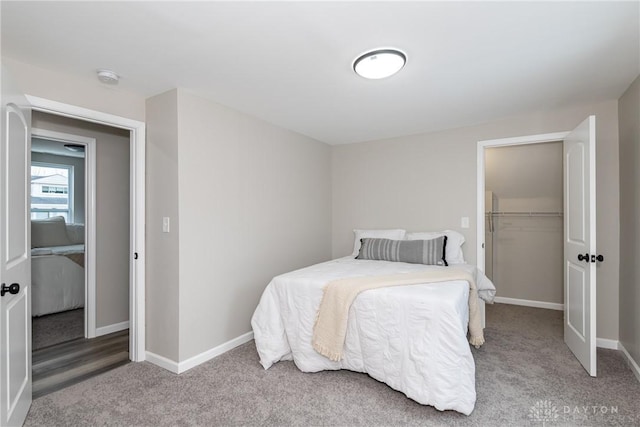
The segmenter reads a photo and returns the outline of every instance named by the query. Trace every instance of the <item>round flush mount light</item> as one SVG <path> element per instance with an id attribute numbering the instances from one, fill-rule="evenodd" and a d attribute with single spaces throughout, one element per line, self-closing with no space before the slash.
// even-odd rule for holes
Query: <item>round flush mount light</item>
<path id="1" fill-rule="evenodd" d="M 84 147 L 83 145 L 71 144 L 64 144 L 64 148 L 70 151 L 75 152 L 84 152 Z"/>
<path id="2" fill-rule="evenodd" d="M 119 80 L 119 76 L 114 72 L 110 70 L 104 69 L 99 69 L 101 70 L 97 70 L 97 75 L 99 80 L 103 83 L 108 84 L 113 84 L 111 85 L 117 84 Z"/>
<path id="3" fill-rule="evenodd" d="M 391 76 L 399 71 L 404 67 L 407 58 L 405 53 L 395 48 L 379 48 L 364 53 L 355 59 L 353 66 L 354 71 L 359 75 L 368 79 L 382 79 Z"/>

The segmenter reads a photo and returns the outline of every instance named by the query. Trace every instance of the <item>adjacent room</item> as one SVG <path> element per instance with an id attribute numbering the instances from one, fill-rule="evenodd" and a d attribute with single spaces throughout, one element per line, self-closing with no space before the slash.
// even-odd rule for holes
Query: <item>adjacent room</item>
<path id="1" fill-rule="evenodd" d="M 32 112 L 31 169 L 31 244 L 32 388 L 34 397 L 41 396 L 121 365 L 129 361 L 129 224 L 130 207 L 129 198 L 129 165 L 130 147 L 128 131 L 40 112 Z"/>
<path id="2" fill-rule="evenodd" d="M 73 425 L 385 425 L 640 425 L 640 84 L 640 1 L 584 2 L 87 2 L 1 2 L 2 106 L 0 261 L 0 425 L 52 426 Z"/>

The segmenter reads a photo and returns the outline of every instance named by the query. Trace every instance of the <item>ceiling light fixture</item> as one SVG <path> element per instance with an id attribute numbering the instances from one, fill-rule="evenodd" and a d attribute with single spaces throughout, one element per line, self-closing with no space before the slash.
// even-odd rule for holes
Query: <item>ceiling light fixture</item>
<path id="1" fill-rule="evenodd" d="M 109 84 L 117 84 L 119 80 L 119 76 L 114 72 L 110 70 L 104 69 L 99 69 L 101 70 L 97 70 L 97 74 L 98 78 L 102 83 Z"/>
<path id="2" fill-rule="evenodd" d="M 70 151 L 75 152 L 84 152 L 84 147 L 83 145 L 71 144 L 64 144 L 64 148 L 65 148 Z"/>
<path id="3" fill-rule="evenodd" d="M 398 72 L 404 67 L 407 58 L 405 53 L 395 48 L 379 48 L 374 50 L 366 52 L 356 58 L 353 64 L 353 68 L 356 73 L 361 76 L 368 79 L 382 79 L 390 76 Z"/>

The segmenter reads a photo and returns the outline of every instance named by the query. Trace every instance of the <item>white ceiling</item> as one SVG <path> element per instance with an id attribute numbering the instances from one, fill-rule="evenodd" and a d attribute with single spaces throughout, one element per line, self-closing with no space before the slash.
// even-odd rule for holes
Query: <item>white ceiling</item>
<path id="1" fill-rule="evenodd" d="M 539 110 L 618 98 L 640 72 L 640 2 L 186 2 L 2 2 L 2 54 L 20 61 L 81 76 L 93 77 L 97 68 L 111 68 L 122 76 L 120 87 L 149 97 L 177 86 L 275 124 L 334 145 L 459 127 Z M 357 55 L 372 48 L 395 46 L 408 53 L 406 68 L 386 80 L 368 81 L 354 74 L 351 65 Z"/>

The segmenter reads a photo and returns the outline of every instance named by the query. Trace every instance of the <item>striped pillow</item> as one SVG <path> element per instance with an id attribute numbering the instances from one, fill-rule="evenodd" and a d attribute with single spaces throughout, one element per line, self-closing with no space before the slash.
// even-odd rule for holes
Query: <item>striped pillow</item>
<path id="1" fill-rule="evenodd" d="M 355 259 L 372 260 L 378 260 L 433 265 L 447 266 L 448 264 L 445 258 L 445 253 L 447 236 L 441 236 L 436 238 L 428 240 L 396 240 L 376 238 L 365 238 L 361 239 L 361 247 L 358 255 Z"/>

